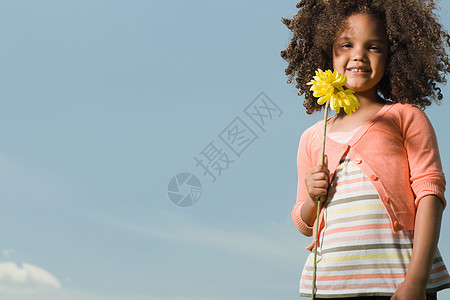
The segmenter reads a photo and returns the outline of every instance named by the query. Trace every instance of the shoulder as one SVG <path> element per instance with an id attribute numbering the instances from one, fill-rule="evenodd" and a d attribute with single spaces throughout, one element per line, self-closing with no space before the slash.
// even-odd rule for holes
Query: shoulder
<path id="1" fill-rule="evenodd" d="M 427 116 L 424 111 L 420 108 L 411 104 L 395 103 L 393 104 L 389 104 L 391 107 L 389 111 L 389 115 L 396 120 L 397 124 L 401 125 L 401 124 L 410 126 L 413 125 L 417 125 L 427 123 L 425 124 L 430 124 L 429 120 Z"/>
<path id="2" fill-rule="evenodd" d="M 394 103 L 396 104 L 391 104 L 390 115 L 394 120 L 396 124 L 401 131 L 403 135 L 413 132 L 419 135 L 434 134 L 434 130 L 432 125 L 429 119 L 424 111 L 420 108 L 411 104 Z"/>
<path id="3" fill-rule="evenodd" d="M 392 103 L 390 104 L 386 104 L 391 106 L 390 112 L 391 110 L 391 112 L 403 117 L 419 116 L 426 117 L 426 115 L 424 111 L 418 107 L 411 104 L 405 103 Z"/>

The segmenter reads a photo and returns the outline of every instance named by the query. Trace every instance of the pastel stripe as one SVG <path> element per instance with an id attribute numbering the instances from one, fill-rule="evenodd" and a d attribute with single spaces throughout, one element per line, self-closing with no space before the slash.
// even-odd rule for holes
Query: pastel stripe
<path id="1" fill-rule="evenodd" d="M 370 283 L 352 284 L 344 283 L 346 284 L 334 285 L 325 285 L 317 283 L 317 289 L 340 291 L 345 290 L 351 290 L 360 289 L 364 291 L 367 291 L 367 289 L 372 288 L 377 288 L 381 290 L 385 290 L 392 289 L 396 290 L 397 289 L 399 285 L 394 283 Z M 310 284 L 305 286 L 306 289 L 311 289 L 312 285 Z M 340 292 L 339 294 L 335 294 L 337 295 L 341 295 Z"/>
<path id="2" fill-rule="evenodd" d="M 317 277 L 317 296 L 337 297 L 345 295 L 345 297 L 366 296 L 388 296 L 393 294 L 403 281 L 411 258 L 414 233 L 410 231 L 402 231 L 394 233 L 391 228 L 391 222 L 379 197 L 369 178 L 347 157 L 342 159 L 332 183 L 325 209 L 324 229 L 320 232 L 321 246 L 318 250 Z M 450 287 L 450 277 L 447 269 L 437 249 L 433 262 L 427 289 L 433 291 Z M 307 296 L 311 295 L 311 286 L 313 271 L 313 253 L 308 258 L 303 269 L 300 284 L 300 295 Z"/>
<path id="3" fill-rule="evenodd" d="M 388 233 L 389 234 L 368 234 L 349 236 L 343 236 L 339 237 L 331 238 L 327 240 L 329 244 L 330 245 L 335 244 L 340 242 L 361 241 L 381 240 L 384 239 L 391 237 L 393 235 Z M 407 241 L 409 244 L 411 240 L 406 237 L 400 237 L 394 240 L 397 241 Z"/>
<path id="4" fill-rule="evenodd" d="M 355 231 L 359 231 L 371 229 L 386 228 L 392 228 L 389 226 L 391 225 L 386 223 L 384 224 L 369 224 L 363 225 L 349 226 L 345 228 L 338 228 L 327 230 L 326 234 L 329 235 L 336 233 L 342 232 Z"/>
<path id="5" fill-rule="evenodd" d="M 384 279 L 389 278 L 389 279 L 394 278 L 404 278 L 406 274 L 402 273 L 395 273 L 391 274 L 381 273 L 373 273 L 371 274 L 363 274 L 347 275 L 335 276 L 337 275 L 329 276 L 321 276 L 317 277 L 318 282 L 319 281 L 338 281 L 340 280 L 345 281 L 343 280 L 359 279 L 357 280 L 363 279 L 384 278 Z M 307 275 L 305 275 L 304 279 L 307 279 L 312 280 L 313 276 Z"/>
<path id="6" fill-rule="evenodd" d="M 381 203 L 377 204 L 354 205 L 348 208 L 344 208 L 332 210 L 332 211 L 327 213 L 328 217 L 331 217 L 336 214 L 347 214 L 353 212 L 361 211 L 376 210 L 374 209 L 380 210 L 384 209 L 384 207 Z"/>
<path id="7" fill-rule="evenodd" d="M 377 253 L 373 254 L 367 254 L 353 255 L 349 255 L 333 257 L 322 258 L 321 262 L 323 263 L 330 262 L 351 261 L 364 260 L 373 260 L 378 259 L 376 260 L 397 259 L 410 259 L 411 255 L 406 253 Z M 311 257 L 311 261 L 312 263 L 312 259 Z"/>

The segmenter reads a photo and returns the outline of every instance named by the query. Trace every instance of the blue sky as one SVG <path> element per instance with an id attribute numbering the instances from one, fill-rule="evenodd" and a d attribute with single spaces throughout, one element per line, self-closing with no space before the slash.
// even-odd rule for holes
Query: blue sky
<path id="1" fill-rule="evenodd" d="M 289 33 L 280 19 L 294 15 L 296 1 L 68 1 L 5 1 L 0 4 L 1 67 L 0 152 L 0 237 L 0 298 L 5 299 L 76 299 L 241 300 L 298 299 L 298 281 L 310 241 L 297 232 L 289 217 L 295 201 L 297 184 L 296 153 L 301 132 L 323 116 L 306 114 L 294 86 L 286 84 L 285 63 L 278 54 L 288 43 Z M 178 173 L 190 173 L 201 181 L 201 197 L 190 207 L 177 207 L 168 197 L 168 183 Z M 211 141 L 234 161 L 213 182 L 194 161 Z M 449 105 L 447 101 L 426 111 L 436 129 L 445 173 L 450 171 L 450 143 L 447 138 Z M 220 137 L 236 118 L 254 131 L 254 140 L 236 156 Z M 262 98 L 279 108 L 261 128 L 245 112 Z M 449 214 L 445 211 L 440 246 L 444 260 L 450 263 Z M 442 2 L 441 19 L 448 29 L 450 3 Z M 446 86 L 442 91 L 447 99 L 450 91 Z M 450 292 L 441 292 L 442 297 L 450 298 Z"/>

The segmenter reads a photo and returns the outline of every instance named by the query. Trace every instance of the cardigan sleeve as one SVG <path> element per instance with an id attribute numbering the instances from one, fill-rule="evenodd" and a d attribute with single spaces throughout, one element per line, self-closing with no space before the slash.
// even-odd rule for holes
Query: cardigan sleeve
<path id="1" fill-rule="evenodd" d="M 431 123 L 428 118 L 422 110 L 411 105 L 403 116 L 403 121 L 402 129 L 404 137 L 404 143 L 407 153 L 410 170 L 410 178 L 412 190 L 415 195 L 415 205 L 417 206 L 422 198 L 428 195 L 436 195 L 443 203 L 445 208 L 446 202 L 444 194 L 446 183 L 442 168 L 436 136 Z"/>
<path id="2" fill-rule="evenodd" d="M 311 157 L 310 150 L 309 146 L 311 145 L 312 135 L 312 126 L 302 134 L 300 140 L 298 149 L 297 160 L 298 179 L 297 192 L 297 199 L 292 211 L 292 219 L 296 227 L 300 232 L 306 236 L 312 236 L 313 227 L 308 225 L 302 218 L 301 213 L 302 207 L 305 202 L 309 196 L 306 188 L 305 181 L 306 170 L 312 168 L 313 164 Z"/>

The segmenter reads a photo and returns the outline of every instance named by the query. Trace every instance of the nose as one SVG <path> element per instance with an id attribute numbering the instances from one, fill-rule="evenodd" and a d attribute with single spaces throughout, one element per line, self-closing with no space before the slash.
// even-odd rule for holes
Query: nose
<path id="1" fill-rule="evenodd" d="M 366 61 L 367 59 L 366 53 L 364 49 L 361 47 L 355 47 L 354 49 L 353 47 L 352 60 L 355 61 Z"/>

